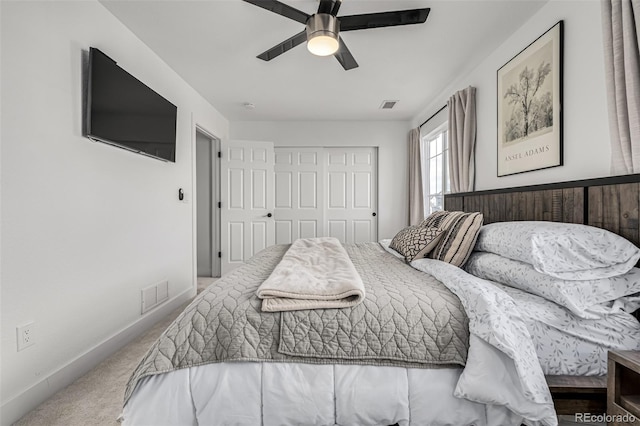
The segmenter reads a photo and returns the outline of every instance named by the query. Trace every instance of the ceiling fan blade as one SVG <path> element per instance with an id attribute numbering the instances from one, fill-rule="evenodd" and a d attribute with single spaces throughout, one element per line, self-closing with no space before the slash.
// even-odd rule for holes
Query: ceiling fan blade
<path id="1" fill-rule="evenodd" d="M 338 11 L 339 11 L 342 1 L 343 0 L 336 0 L 333 5 L 333 7 L 330 12 L 330 14 L 334 16 L 334 17 L 337 16 Z"/>
<path id="2" fill-rule="evenodd" d="M 334 0 L 320 0 L 318 9 L 317 13 L 323 13 L 327 14 L 331 13 L 332 7 L 333 9 Z"/>
<path id="3" fill-rule="evenodd" d="M 345 16 L 339 17 L 341 31 L 348 31 L 383 27 L 405 25 L 424 23 L 429 15 L 430 8 L 425 8 L 421 9 L 416 9 L 366 14 Z"/>
<path id="4" fill-rule="evenodd" d="M 310 15 L 276 0 L 242 0 L 244 1 L 285 17 L 296 21 L 305 25 L 308 19 L 309 19 Z"/>
<path id="5" fill-rule="evenodd" d="M 349 70 L 355 68 L 359 66 L 358 64 L 349 50 L 341 37 L 339 37 L 339 49 L 334 55 L 339 62 L 345 70 Z"/>
<path id="6" fill-rule="evenodd" d="M 307 40 L 306 29 L 299 33 L 257 56 L 257 58 L 267 61 L 271 60 L 280 55 L 302 43 Z"/>

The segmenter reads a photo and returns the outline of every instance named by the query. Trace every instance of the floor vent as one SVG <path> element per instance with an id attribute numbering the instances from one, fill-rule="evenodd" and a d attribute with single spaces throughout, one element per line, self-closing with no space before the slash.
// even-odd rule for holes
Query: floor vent
<path id="1" fill-rule="evenodd" d="M 168 285 L 168 281 L 163 281 L 145 288 L 141 290 L 142 295 L 141 314 L 144 314 L 150 310 L 154 308 L 167 301 L 169 297 Z"/>

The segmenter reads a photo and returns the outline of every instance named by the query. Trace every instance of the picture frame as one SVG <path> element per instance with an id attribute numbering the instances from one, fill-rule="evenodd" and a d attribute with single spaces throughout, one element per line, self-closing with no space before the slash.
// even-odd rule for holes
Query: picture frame
<path id="1" fill-rule="evenodd" d="M 559 21 L 500 68 L 497 72 L 497 177 L 561 166 L 563 163 L 563 21 Z"/>

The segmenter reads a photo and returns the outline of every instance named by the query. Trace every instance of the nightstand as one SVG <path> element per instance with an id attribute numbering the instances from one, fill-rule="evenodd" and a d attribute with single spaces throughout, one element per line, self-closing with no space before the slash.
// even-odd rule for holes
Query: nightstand
<path id="1" fill-rule="evenodd" d="M 608 424 L 613 426 L 622 425 L 629 425 L 640 426 L 640 351 L 609 351 L 608 355 L 607 414 L 611 416 L 614 421 Z M 635 417 L 634 421 L 630 422 L 618 421 L 625 415 L 627 419 L 631 416 Z"/>

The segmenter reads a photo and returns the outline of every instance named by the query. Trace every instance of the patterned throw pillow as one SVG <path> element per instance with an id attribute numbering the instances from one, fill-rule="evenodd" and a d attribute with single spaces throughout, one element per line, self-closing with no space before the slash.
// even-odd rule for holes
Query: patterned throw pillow
<path id="1" fill-rule="evenodd" d="M 404 256 L 406 261 L 409 262 L 419 258 L 424 258 L 438 243 L 444 233 L 442 229 L 436 228 L 430 228 L 418 226 L 410 226 L 398 232 L 391 242 L 389 247 L 395 250 Z"/>
<path id="2" fill-rule="evenodd" d="M 478 234 L 483 223 L 483 215 L 477 212 L 471 213 L 466 213 L 459 211 L 453 212 L 436 212 L 440 214 L 435 218 L 439 221 L 441 229 L 444 229 L 444 234 L 435 248 L 431 253 L 429 257 L 449 263 L 455 266 L 462 267 L 473 250 Z"/>
<path id="3" fill-rule="evenodd" d="M 443 228 L 442 224 L 444 220 L 451 212 L 447 211 L 436 211 L 423 220 L 418 226 L 422 227 Z"/>

